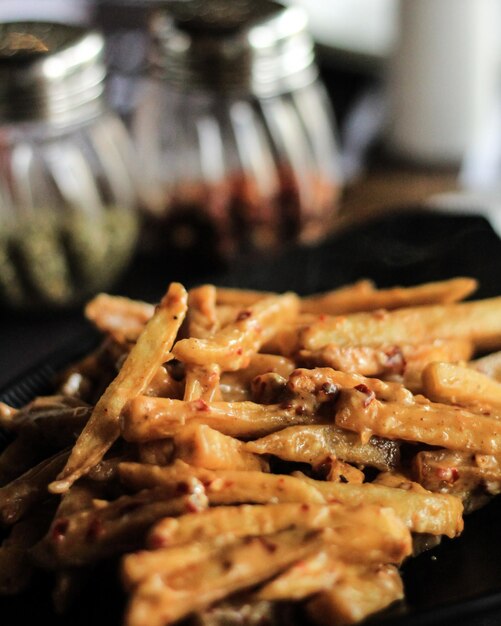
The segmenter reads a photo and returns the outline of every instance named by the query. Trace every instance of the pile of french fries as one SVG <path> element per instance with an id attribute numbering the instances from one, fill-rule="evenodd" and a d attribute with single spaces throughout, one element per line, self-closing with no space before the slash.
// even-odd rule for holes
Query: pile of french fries
<path id="1" fill-rule="evenodd" d="M 473 279 L 460 278 L 408 288 L 379 289 L 366 280 L 323 294 L 308 297 L 201 286 L 187 290 L 173 282 L 157 306 L 101 294 L 88 304 L 85 315 L 105 335 L 101 346 L 62 375 L 56 395 L 37 398 L 21 409 L 0 404 L 0 426 L 15 436 L 0 457 L 0 523 L 9 531 L 0 548 L 0 593 L 13 595 L 25 589 L 35 568 L 53 572 L 55 609 L 62 612 L 70 605 L 86 571 L 100 561 L 119 560 L 120 575 L 129 597 L 124 617 L 125 626 L 165 626 L 187 617 L 203 623 L 228 623 L 228 615 L 257 625 L 287 603 L 305 612 L 316 624 L 353 624 L 403 598 L 403 585 L 397 568 L 410 554 L 462 533 L 464 513 L 477 508 L 501 491 L 501 352 L 501 298 L 462 302 L 477 288 Z"/>

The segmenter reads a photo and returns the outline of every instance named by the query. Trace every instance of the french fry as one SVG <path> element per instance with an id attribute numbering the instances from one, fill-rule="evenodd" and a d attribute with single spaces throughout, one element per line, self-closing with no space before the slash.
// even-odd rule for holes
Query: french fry
<path id="1" fill-rule="evenodd" d="M 191 484 L 183 483 L 183 488 L 189 494 L 172 498 L 173 490 L 159 489 L 149 490 L 130 496 L 123 496 L 108 504 L 96 509 L 87 509 L 62 517 L 56 517 L 47 535 L 37 547 L 35 553 L 37 559 L 47 567 L 79 567 L 113 555 L 136 549 L 140 546 L 146 532 L 153 523 L 165 516 L 179 515 L 188 511 L 201 510 L 207 506 L 207 501 L 201 485 L 195 480 Z"/>
<path id="2" fill-rule="evenodd" d="M 53 493 L 64 493 L 73 482 L 89 471 L 92 466 L 98 463 L 120 434 L 119 420 L 121 411 L 129 399 L 141 393 L 147 388 L 157 369 L 167 358 L 180 326 L 185 316 L 187 305 L 187 293 L 179 283 L 172 283 L 153 316 L 149 321 L 127 358 L 117 376 L 97 403 L 91 416 L 75 445 L 66 466 L 56 480 L 48 486 Z"/>
<path id="3" fill-rule="evenodd" d="M 0 427 L 7 431 L 14 430 L 15 417 L 19 409 L 14 408 L 3 402 L 0 402 Z"/>
<path id="4" fill-rule="evenodd" d="M 391 509 L 370 505 L 361 505 L 350 507 L 338 504 L 327 505 L 296 503 L 283 503 L 281 504 L 249 505 L 210 508 L 197 514 L 187 514 L 177 518 L 167 518 L 158 522 L 149 533 L 148 545 L 153 548 L 178 546 L 196 541 L 217 541 L 222 537 L 240 537 L 267 535 L 290 528 L 301 528 L 307 530 L 319 530 L 328 528 L 337 532 L 328 539 L 329 547 L 336 546 L 336 553 L 346 558 L 399 563 L 411 551 L 411 538 L 407 528 Z M 146 574 L 146 567 L 141 571 Z"/>
<path id="5" fill-rule="evenodd" d="M 221 400 L 221 395 L 219 387 L 220 375 L 220 367 L 216 365 L 198 366 L 200 365 L 188 365 L 186 369 L 184 401 L 202 400 L 204 401 Z"/>
<path id="6" fill-rule="evenodd" d="M 405 404 L 389 401 L 384 403 L 370 395 L 370 391 L 365 389 L 345 389 L 340 398 L 335 420 L 338 426 L 357 432 L 365 439 L 373 435 L 387 438 L 421 442 L 426 444 L 458 450 L 466 450 L 488 455 L 501 454 L 501 418 L 495 419 L 455 406 L 432 402 L 423 397 L 417 396 Z"/>
<path id="7" fill-rule="evenodd" d="M 270 502 L 283 502 L 324 503 L 324 498 L 315 487 L 309 485 L 298 479 L 288 475 L 271 474 L 254 471 L 211 470 L 189 466 L 181 461 L 177 461 L 170 466 L 165 467 L 149 466 L 133 463 L 122 463 L 119 467 L 120 476 L 125 485 L 133 489 L 147 489 L 157 487 L 171 487 L 184 480 L 196 479 L 204 484 L 207 496 L 211 504 L 265 503 Z"/>
<path id="8" fill-rule="evenodd" d="M 395 287 L 387 289 L 377 289 L 368 281 L 361 281 L 350 286 L 329 292 L 303 298 L 301 309 L 304 312 L 331 314 L 336 315 L 364 311 L 371 311 L 379 309 L 384 309 L 388 310 L 406 307 L 435 304 L 446 304 L 456 302 L 469 296 L 478 286 L 477 281 L 471 278 L 461 277 L 443 281 L 427 283 L 413 287 Z"/>
<path id="9" fill-rule="evenodd" d="M 406 383 L 413 375 L 416 379 L 428 363 L 435 361 L 446 361 L 455 362 L 468 360 L 472 356 L 473 348 L 470 341 L 462 339 L 437 340 L 422 344 L 403 343 L 391 346 L 339 346 L 335 344 L 329 344 L 316 351 L 300 350 L 298 356 L 299 365 L 311 368 L 320 367 L 329 367 L 349 373 L 357 373 L 365 376 L 380 377 L 403 375 Z"/>
<path id="10" fill-rule="evenodd" d="M 463 507 L 459 498 L 445 494 L 436 494 L 425 490 L 421 491 L 390 487 L 373 483 L 366 483 L 362 484 L 329 482 L 311 479 L 296 471 L 293 475 L 315 489 L 323 495 L 325 502 L 338 502 L 347 506 L 355 506 L 363 503 L 392 508 L 396 514 L 412 532 L 453 537 L 459 535 L 463 528 L 463 522 L 462 515 Z"/>
<path id="11" fill-rule="evenodd" d="M 203 424 L 188 424 L 174 436 L 175 456 L 190 465 L 212 469 L 256 470 L 261 471 L 266 471 L 268 466 L 266 462 L 258 456 L 246 450 L 244 444 L 238 440 L 223 434 Z"/>
<path id="12" fill-rule="evenodd" d="M 300 365 L 311 368 L 320 367 L 328 367 L 350 373 L 356 373 L 368 376 L 384 377 L 385 375 L 404 374 L 406 362 L 402 348 L 398 346 L 390 346 L 384 347 L 374 346 L 338 346 L 334 344 L 329 344 L 320 349 L 313 351 L 299 350 L 298 361 Z"/>
<path id="13" fill-rule="evenodd" d="M 501 493 L 501 457 L 478 455 L 468 453 L 440 449 L 431 451 L 421 451 L 413 458 L 413 472 L 416 479 L 427 489 L 431 491 L 451 494 L 461 498 L 468 513 L 484 503 L 488 499 L 487 494 L 494 495 Z"/>
<path id="14" fill-rule="evenodd" d="M 330 590 L 324 591 L 313 598 L 308 605 L 308 614 L 316 623 L 322 626 L 340 626 L 360 622 L 368 616 L 385 608 L 394 602 L 403 598 L 403 584 L 396 568 L 390 565 L 354 566 L 346 567 L 342 577 L 340 577 Z"/>
<path id="15" fill-rule="evenodd" d="M 203 285 L 197 288 L 191 289 L 188 296 L 188 307 L 187 324 L 190 337 L 202 339 L 208 338 L 218 330 L 219 324 L 216 312 L 216 288 L 212 285 Z M 188 401 L 200 399 L 208 401 L 220 399 L 219 383 L 221 370 L 218 364 L 199 365 L 195 364 L 186 364 L 184 400 Z"/>
<path id="16" fill-rule="evenodd" d="M 29 555 L 29 549 L 43 536 L 49 524 L 53 509 L 45 507 L 40 508 L 13 526 L 8 537 L 4 539 L 0 547 L 0 595 L 13 595 L 25 590 L 29 584 L 33 573 L 34 567 Z"/>
<path id="17" fill-rule="evenodd" d="M 217 287 L 216 300 L 218 305 L 227 305 L 239 307 L 248 307 L 265 298 L 274 295 L 273 292 L 260 291 L 256 290 L 247 290 L 232 288 Z"/>
<path id="18" fill-rule="evenodd" d="M 241 311 L 234 322 L 226 326 L 216 333 L 209 339 L 183 339 L 177 342 L 173 350 L 174 356 L 185 363 L 201 365 L 216 364 L 220 366 L 222 370 L 236 370 L 247 366 L 252 355 L 258 351 L 275 334 L 282 324 L 293 321 L 297 315 L 299 307 L 299 299 L 295 294 L 289 293 L 281 296 L 271 296 L 259 301 L 249 309 Z"/>
<path id="19" fill-rule="evenodd" d="M 11 525 L 17 522 L 36 505 L 48 497 L 47 484 L 56 477 L 68 459 L 69 452 L 63 452 L 41 462 L 7 485 L 0 488 L 0 522 L 5 525 Z"/>
<path id="20" fill-rule="evenodd" d="M 286 461 L 307 463 L 313 466 L 321 464 L 331 454 L 344 461 L 361 465 L 375 467 L 380 470 L 389 470 L 398 464 L 400 459 L 399 444 L 393 441 L 373 437 L 366 443 L 362 443 L 358 435 L 340 428 L 332 424 L 307 425 L 292 426 L 245 444 L 245 448 L 250 452 L 258 454 L 272 454 Z"/>
<path id="21" fill-rule="evenodd" d="M 219 325 L 216 307 L 216 287 L 212 285 L 204 285 L 190 289 L 188 293 L 188 312 L 187 319 L 188 333 L 189 337 L 206 338 L 218 330 Z"/>
<path id="22" fill-rule="evenodd" d="M 142 550 L 128 554 L 123 558 L 121 566 L 121 576 L 123 584 L 129 591 L 148 578 L 153 574 L 163 577 L 171 576 L 180 571 L 216 557 L 222 548 L 236 542 L 238 538 L 227 535 L 210 542 L 193 542 L 188 545 L 150 550 Z"/>
<path id="23" fill-rule="evenodd" d="M 316 423 L 320 420 L 315 414 L 297 414 L 295 407 L 285 408 L 279 405 L 264 405 L 251 402 L 206 402 L 200 399 L 192 402 L 187 402 L 165 398 L 156 398 L 138 395 L 129 402 L 122 417 L 122 435 L 128 441 L 142 442 L 172 436 L 187 424 L 205 424 L 227 435 L 235 437 L 258 437 L 291 425 Z"/>
<path id="24" fill-rule="evenodd" d="M 499 382 L 501 382 L 501 351 L 497 351 L 486 355 L 480 358 L 470 361 L 467 365 L 471 368 L 482 373 Z M 439 360 L 447 360 L 445 359 L 436 359 Z"/>
<path id="25" fill-rule="evenodd" d="M 236 400 L 241 401 L 251 399 L 250 395 L 251 385 L 252 381 L 257 377 L 269 373 L 273 373 L 287 379 L 290 374 L 296 367 L 295 363 L 290 359 L 277 355 L 258 353 L 251 357 L 248 367 L 243 370 L 239 370 L 235 372 L 226 372 L 221 375 L 221 390 L 224 400 L 229 401 Z"/>
<path id="26" fill-rule="evenodd" d="M 422 382 L 424 394 L 433 401 L 451 404 L 457 404 L 468 407 L 491 405 L 499 409 L 501 408 L 501 383 L 480 372 L 475 371 L 470 368 L 450 363 L 440 362 L 429 363 L 422 373 Z"/>
<path id="27" fill-rule="evenodd" d="M 198 565 L 188 569 L 183 576 L 178 573 L 166 581 L 153 575 L 140 584 L 134 592 L 126 613 L 126 626 L 165 626 L 191 613 L 202 609 L 236 591 L 255 585 L 279 572 L 294 562 L 307 556 L 321 548 L 323 540 L 321 533 L 306 533 L 298 531 L 284 531 L 265 538 L 256 537 L 248 541 L 244 541 L 224 551 L 218 559 L 209 559 Z"/>
<path id="28" fill-rule="evenodd" d="M 103 333 L 111 336 L 120 343 L 130 341 L 135 342 L 154 313 L 154 305 L 118 296 L 112 296 L 105 294 L 98 294 L 85 306 L 85 316 Z"/>
<path id="29" fill-rule="evenodd" d="M 432 341 L 435 337 L 471 340 L 476 349 L 496 349 L 501 347 L 501 297 L 482 300 L 442 305 L 429 305 L 399 309 L 392 311 L 377 311 L 365 313 L 355 313 L 344 316 L 326 317 L 299 330 L 295 346 L 288 337 L 289 350 L 297 351 L 298 349 L 317 350 L 329 344 L 345 345 L 382 345 L 406 343 L 410 336 L 415 343 Z"/>
<path id="30" fill-rule="evenodd" d="M 143 463 L 157 465 L 167 465 L 172 462 L 174 455 L 174 443 L 171 437 L 170 438 L 154 440 L 138 444 L 138 454 L 140 462 Z"/>
<path id="31" fill-rule="evenodd" d="M 259 600 L 271 600 L 275 601 L 286 600 L 298 601 L 333 587 L 342 576 L 346 566 L 339 558 L 333 557 L 327 550 L 323 550 L 310 557 L 294 564 L 287 570 L 255 592 L 255 598 Z"/>
<path id="32" fill-rule="evenodd" d="M 161 397 L 169 397 L 181 399 L 184 392 L 182 382 L 174 379 L 166 367 L 160 366 L 155 373 L 150 383 L 145 391 L 145 395 Z"/>

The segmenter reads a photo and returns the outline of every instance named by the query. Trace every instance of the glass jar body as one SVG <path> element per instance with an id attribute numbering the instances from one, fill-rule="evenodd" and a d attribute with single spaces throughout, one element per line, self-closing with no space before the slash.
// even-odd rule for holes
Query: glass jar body
<path id="1" fill-rule="evenodd" d="M 236 254 L 277 250 L 291 242 L 313 243 L 326 235 L 336 212 L 341 183 L 334 123 L 322 85 L 317 81 L 288 93 L 262 98 L 236 93 L 204 89 L 183 89 L 162 80 L 150 78 L 143 82 L 133 130 L 141 169 L 140 195 L 146 224 L 144 243 L 147 250 L 186 250 L 229 259 Z"/>
<path id="2" fill-rule="evenodd" d="M 91 294 L 111 286 L 131 256 L 137 238 L 136 186 L 133 180 L 131 142 L 121 122 L 110 112 L 102 111 L 74 122 L 35 121 L 0 124 L 0 303 L 16 308 L 42 308 L 67 307 L 81 302 Z"/>

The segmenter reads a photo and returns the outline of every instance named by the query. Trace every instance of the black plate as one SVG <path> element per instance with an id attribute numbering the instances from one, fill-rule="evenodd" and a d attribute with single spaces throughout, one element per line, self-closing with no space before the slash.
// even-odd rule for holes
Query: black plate
<path id="1" fill-rule="evenodd" d="M 501 295 L 501 242 L 483 218 L 406 212 L 369 223 L 331 239 L 319 247 L 290 250 L 271 262 L 243 262 L 211 279 L 219 284 L 282 291 L 289 288 L 304 294 L 323 290 L 364 277 L 371 277 L 380 285 L 410 284 L 462 275 L 474 276 L 480 280 L 481 285 L 476 297 Z M 374 626 L 425 626 L 463 624 L 467 626 L 498 626 L 501 622 L 501 497 L 467 518 L 463 535 L 454 541 L 446 540 L 437 548 L 407 562 L 403 568 L 407 600 L 368 622 Z M 111 626 L 120 622 L 120 599 L 113 585 L 94 585 L 93 595 L 78 612 L 65 619 L 57 618 L 50 613 L 49 590 L 45 580 L 40 579 L 32 596 L 11 600 L 0 599 L 0 625 L 5 626 L 26 626 L 51 620 L 52 626 L 86 624 Z M 0 400 L 20 405 L 39 393 L 45 393 L 54 372 L 81 355 L 96 339 L 90 334 L 26 374 L 0 393 Z M 116 601 L 109 602 L 109 593 Z"/>

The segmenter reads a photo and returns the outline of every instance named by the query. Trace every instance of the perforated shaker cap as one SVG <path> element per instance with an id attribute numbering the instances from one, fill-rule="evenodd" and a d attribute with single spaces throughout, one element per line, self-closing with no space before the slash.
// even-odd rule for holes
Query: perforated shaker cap
<path id="1" fill-rule="evenodd" d="M 0 122 L 43 120 L 65 122 L 93 115 L 102 108 L 105 73 L 103 58 L 104 41 L 100 34 L 88 31 L 81 27 L 42 22 L 0 23 Z"/>

